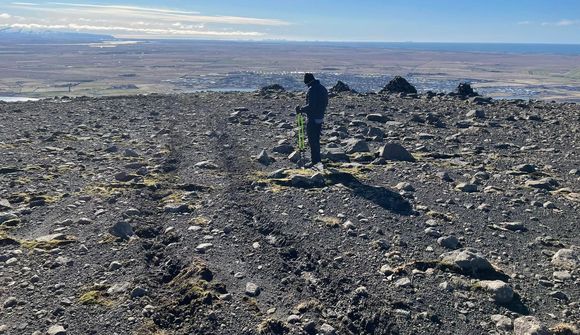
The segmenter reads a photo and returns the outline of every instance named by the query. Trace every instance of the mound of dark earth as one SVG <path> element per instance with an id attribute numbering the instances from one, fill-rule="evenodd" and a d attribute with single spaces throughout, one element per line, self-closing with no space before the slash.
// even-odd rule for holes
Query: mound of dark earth
<path id="1" fill-rule="evenodd" d="M 83 98 L 0 104 L 0 308 L 0 334 L 572 334 L 580 319 L 579 224 L 580 193 L 579 151 L 580 107 L 574 104 L 493 100 L 484 105 L 446 95 L 379 95 L 339 94 L 331 99 L 323 136 L 326 165 L 321 171 L 300 169 L 296 162 L 293 106 L 302 103 L 305 96 L 276 89 L 254 93 L 206 93 L 105 98 Z"/>

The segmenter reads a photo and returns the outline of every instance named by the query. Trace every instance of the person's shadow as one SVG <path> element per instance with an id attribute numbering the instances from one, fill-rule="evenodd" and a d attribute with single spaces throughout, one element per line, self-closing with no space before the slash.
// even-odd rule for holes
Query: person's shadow
<path id="1" fill-rule="evenodd" d="M 324 178 L 332 184 L 341 184 L 350 189 L 354 195 L 368 200 L 387 210 L 403 215 L 410 215 L 414 212 L 410 203 L 399 194 L 384 187 L 367 185 L 362 183 L 354 176 L 348 173 L 333 169 L 329 169 L 329 173 Z"/>

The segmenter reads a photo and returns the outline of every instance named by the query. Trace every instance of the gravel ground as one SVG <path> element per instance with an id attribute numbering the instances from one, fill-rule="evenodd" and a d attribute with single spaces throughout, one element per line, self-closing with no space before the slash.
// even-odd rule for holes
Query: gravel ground
<path id="1" fill-rule="evenodd" d="M 576 104 L 466 99 L 444 95 L 362 95 L 347 92 L 332 96 L 323 132 L 323 151 L 329 153 L 322 169 L 302 169 L 289 158 L 295 147 L 294 107 L 305 100 L 301 93 L 271 92 L 251 93 L 207 93 L 96 98 L 54 99 L 0 105 L 0 334 L 575 334 L 580 321 L 580 210 L 580 106 Z"/>

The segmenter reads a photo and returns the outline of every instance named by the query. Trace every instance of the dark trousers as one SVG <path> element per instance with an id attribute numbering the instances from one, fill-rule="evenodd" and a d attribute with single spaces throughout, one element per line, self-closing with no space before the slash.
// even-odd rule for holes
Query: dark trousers
<path id="1" fill-rule="evenodd" d="M 307 136 L 311 152 L 311 159 L 313 164 L 319 163 L 321 161 L 320 144 L 320 140 L 322 128 L 322 124 L 317 124 L 312 120 L 308 120 L 306 127 Z"/>

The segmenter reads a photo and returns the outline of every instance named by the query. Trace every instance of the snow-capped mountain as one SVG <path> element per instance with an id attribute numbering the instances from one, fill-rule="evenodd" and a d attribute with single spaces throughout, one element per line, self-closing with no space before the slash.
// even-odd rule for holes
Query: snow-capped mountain
<path id="1" fill-rule="evenodd" d="M 114 36 L 87 33 L 47 30 L 17 29 L 8 27 L 0 28 L 0 43 L 41 43 L 68 42 L 66 43 L 75 42 L 98 42 L 106 40 L 115 40 Z"/>

